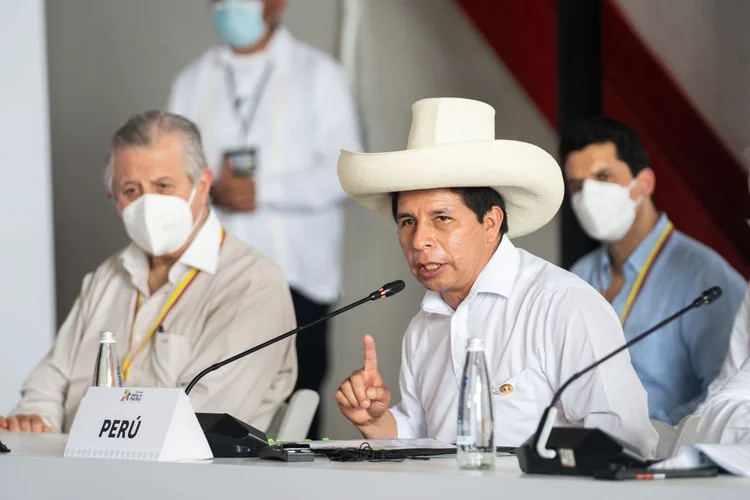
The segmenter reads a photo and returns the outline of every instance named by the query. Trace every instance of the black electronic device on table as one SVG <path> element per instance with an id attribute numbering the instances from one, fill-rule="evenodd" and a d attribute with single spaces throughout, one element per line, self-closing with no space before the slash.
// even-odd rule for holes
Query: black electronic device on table
<path id="1" fill-rule="evenodd" d="M 593 476 L 596 472 L 607 473 L 614 470 L 627 469 L 644 469 L 655 462 L 641 457 L 635 448 L 597 428 L 565 427 L 553 427 L 557 416 L 557 405 L 564 390 L 576 380 L 619 353 L 625 350 L 689 311 L 712 303 L 723 295 L 720 287 L 716 286 L 706 290 L 690 304 L 639 335 L 604 357 L 570 377 L 555 394 L 550 405 L 545 411 L 536 431 L 516 452 L 521 469 L 528 474 Z"/>
<path id="2" fill-rule="evenodd" d="M 226 413 L 196 413 L 200 425 L 205 435 L 214 458 L 239 457 L 259 457 L 260 451 L 269 446 L 267 434 L 245 423 Z M 189 395 L 196 383 L 206 375 L 224 366 L 298 333 L 335 316 L 368 302 L 392 296 L 402 291 L 405 287 L 404 281 L 398 280 L 384 285 L 367 296 L 357 301 L 328 314 L 312 322 L 280 335 L 272 339 L 210 366 L 195 376 L 185 389 L 185 393 Z"/>

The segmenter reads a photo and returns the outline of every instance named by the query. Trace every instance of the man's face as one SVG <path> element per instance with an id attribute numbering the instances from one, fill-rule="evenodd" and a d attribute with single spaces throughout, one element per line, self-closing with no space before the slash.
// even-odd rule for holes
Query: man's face
<path id="1" fill-rule="evenodd" d="M 623 186 L 628 186 L 634 179 L 628 164 L 618 158 L 616 146 L 611 142 L 592 144 L 581 150 L 570 153 L 565 164 L 565 171 L 571 196 L 581 191 L 584 181 L 588 179 L 604 182 L 614 183 Z M 635 199 L 644 192 L 636 184 L 631 191 L 631 198 Z"/>
<path id="2" fill-rule="evenodd" d="M 497 206 L 486 215 L 483 223 L 479 222 L 476 214 L 463 203 L 459 194 L 442 189 L 403 192 L 399 193 L 396 217 L 400 244 L 412 273 L 427 289 L 441 293 L 444 298 L 452 296 L 458 297 L 458 303 L 465 297 L 493 253 L 498 243 L 503 213 Z"/>
<path id="3" fill-rule="evenodd" d="M 185 168 L 186 159 L 183 139 L 178 133 L 159 135 L 150 147 L 117 148 L 114 153 L 114 172 L 113 195 L 121 212 L 143 194 L 160 194 L 177 196 L 187 200 L 189 199 L 193 186 Z M 206 206 L 213 173 L 208 169 L 204 169 L 194 195 L 191 207 L 194 221 Z"/>

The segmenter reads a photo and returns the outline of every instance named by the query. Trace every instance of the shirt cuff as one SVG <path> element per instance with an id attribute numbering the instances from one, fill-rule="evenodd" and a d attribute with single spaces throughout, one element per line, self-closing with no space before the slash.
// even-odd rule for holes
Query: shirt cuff
<path id="1" fill-rule="evenodd" d="M 56 433 L 62 433 L 62 426 L 55 423 L 54 420 L 47 415 L 40 412 L 31 410 L 29 411 L 25 411 L 20 407 L 13 410 L 8 416 L 9 417 L 20 415 L 29 415 L 36 414 L 40 416 L 44 424 L 45 425 L 50 428 Z"/>
<path id="2" fill-rule="evenodd" d="M 419 437 L 412 427 L 407 416 L 398 410 L 395 407 L 390 410 L 395 419 L 397 423 L 397 439 L 415 439 Z"/>

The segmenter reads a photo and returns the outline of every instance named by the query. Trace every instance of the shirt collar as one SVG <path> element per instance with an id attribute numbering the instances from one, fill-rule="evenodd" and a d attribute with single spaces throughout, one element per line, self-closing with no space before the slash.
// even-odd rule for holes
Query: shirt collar
<path id="1" fill-rule="evenodd" d="M 628 260 L 629 264 L 639 271 L 644 267 L 648 259 L 669 223 L 668 217 L 663 213 L 659 218 L 657 224 L 631 255 Z"/>
<path id="2" fill-rule="evenodd" d="M 185 268 L 193 268 L 212 275 L 216 272 L 218 265 L 218 258 L 222 237 L 221 225 L 213 210 L 211 210 L 205 222 L 190 245 L 169 272 L 169 280 L 173 285 L 181 274 L 181 270 Z M 120 253 L 120 260 L 125 270 L 131 277 L 133 285 L 145 293 L 149 289 L 147 284 L 149 269 L 149 256 L 132 242 Z"/>
<path id="3" fill-rule="evenodd" d="M 222 233 L 221 226 L 218 219 L 213 210 L 209 210 L 209 214 L 202 228 L 201 228 L 193 241 L 180 258 L 179 262 L 189 267 L 194 268 L 211 275 L 215 274 L 218 266 L 218 256 L 222 241 Z"/>
<path id="4" fill-rule="evenodd" d="M 463 303 L 469 303 L 479 294 L 495 294 L 507 298 L 511 295 L 520 267 L 520 255 L 518 250 L 506 235 L 502 239 L 500 244 L 484 268 L 480 273 Z M 423 299 L 421 307 L 425 312 L 441 314 L 452 314 L 453 310 L 444 301 L 439 292 L 428 291 Z"/>

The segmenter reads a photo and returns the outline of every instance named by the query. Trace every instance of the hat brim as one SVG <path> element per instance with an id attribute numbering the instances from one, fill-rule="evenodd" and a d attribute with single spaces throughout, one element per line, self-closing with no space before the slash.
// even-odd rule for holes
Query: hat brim
<path id="1" fill-rule="evenodd" d="M 546 225 L 560 209 L 564 193 L 562 172 L 554 158 L 544 150 L 532 144 L 509 140 L 495 140 L 446 144 L 427 148 L 383 153 L 357 153 L 343 150 L 338 161 L 338 176 L 343 189 L 354 200 L 369 209 L 392 219 L 390 193 L 429 189 L 472 187 L 491 187 L 502 196 L 506 206 L 510 238 L 526 235 Z"/>

